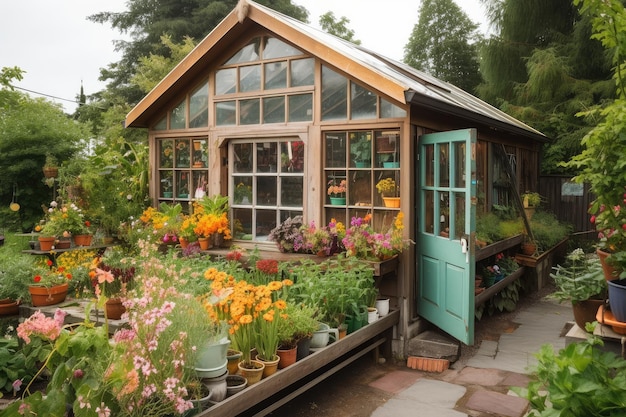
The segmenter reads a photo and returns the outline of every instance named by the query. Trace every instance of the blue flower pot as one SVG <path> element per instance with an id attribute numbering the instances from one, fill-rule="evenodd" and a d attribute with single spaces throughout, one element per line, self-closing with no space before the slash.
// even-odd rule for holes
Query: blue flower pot
<path id="1" fill-rule="evenodd" d="M 619 280 L 613 280 L 607 281 L 608 285 L 608 292 L 610 309 L 616 320 L 620 322 L 626 322 L 626 279 Z"/>

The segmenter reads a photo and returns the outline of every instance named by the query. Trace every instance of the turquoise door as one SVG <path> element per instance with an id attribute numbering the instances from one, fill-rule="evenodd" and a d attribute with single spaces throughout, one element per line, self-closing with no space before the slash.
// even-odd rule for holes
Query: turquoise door
<path id="1" fill-rule="evenodd" d="M 476 133 L 474 129 L 422 135 L 419 140 L 418 198 L 417 241 L 416 271 L 418 271 L 417 308 L 419 315 L 462 342 L 469 345 L 473 344 L 474 334 L 474 253 L 476 185 L 475 163 Z"/>

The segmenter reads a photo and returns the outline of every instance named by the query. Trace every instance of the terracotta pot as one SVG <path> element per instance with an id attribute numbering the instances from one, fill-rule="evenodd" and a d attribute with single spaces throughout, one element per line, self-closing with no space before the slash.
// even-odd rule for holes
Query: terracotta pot
<path id="1" fill-rule="evenodd" d="M 44 251 L 48 251 L 51 250 L 54 245 L 55 241 L 55 237 L 45 236 L 41 236 L 43 237 L 38 237 L 39 244 L 40 246 L 40 250 Z"/>
<path id="2" fill-rule="evenodd" d="M 228 362 L 227 367 L 229 375 L 235 375 L 238 371 L 238 365 L 241 360 L 242 352 L 234 349 L 228 349 L 227 354 L 227 360 Z"/>
<path id="3" fill-rule="evenodd" d="M 181 237 L 179 238 L 179 242 L 181 246 L 181 248 L 186 249 L 188 247 L 189 243 L 185 238 Z"/>
<path id="4" fill-rule="evenodd" d="M 268 377 L 276 373 L 280 359 L 279 355 L 274 355 L 271 360 L 266 360 L 262 358 L 258 355 L 256 355 L 256 360 L 264 364 L 264 370 L 263 368 L 262 378 Z"/>
<path id="5" fill-rule="evenodd" d="M 203 250 L 207 250 L 211 247 L 210 244 L 210 240 L 207 238 L 199 238 L 198 241 L 201 249 Z"/>
<path id="6" fill-rule="evenodd" d="M 126 309 L 122 303 L 122 300 L 119 298 L 111 298 L 106 301 L 105 306 L 106 317 L 113 320 L 117 320 L 121 319 L 122 315 L 125 313 Z"/>
<path id="7" fill-rule="evenodd" d="M 47 306 L 57 304 L 63 302 L 66 298 L 68 291 L 68 284 L 63 284 L 50 287 L 40 286 L 29 286 L 29 290 L 31 297 L 31 304 L 36 307 L 41 306 Z"/>
<path id="8" fill-rule="evenodd" d="M 614 280 L 619 278 L 620 272 L 608 262 L 607 257 L 608 259 L 611 254 L 600 249 L 597 249 L 596 252 L 599 258 L 604 274 L 606 280 L 609 281 Z"/>
<path id="9" fill-rule="evenodd" d="M 57 241 L 56 240 L 54 245 L 55 249 L 69 249 L 71 246 L 71 240 L 67 239 L 61 239 Z"/>
<path id="10" fill-rule="evenodd" d="M 574 319 L 577 325 L 583 330 L 585 330 L 585 324 L 589 322 L 591 323 L 596 321 L 596 315 L 600 306 L 604 304 L 604 300 L 598 300 L 591 299 L 572 303 Z"/>
<path id="11" fill-rule="evenodd" d="M 0 316 L 4 316 L 17 315 L 19 312 L 19 302 L 6 298 L 4 299 L 0 299 Z"/>
<path id="12" fill-rule="evenodd" d="M 58 167 L 45 167 L 41 170 L 43 170 L 44 176 L 46 178 L 54 178 L 58 177 Z"/>
<path id="13" fill-rule="evenodd" d="M 534 244 L 529 243 L 525 243 L 521 245 L 521 250 L 524 255 L 531 256 L 536 252 L 536 245 Z"/>
<path id="14" fill-rule="evenodd" d="M 78 235 L 74 235 L 73 237 L 74 245 L 77 246 L 90 246 L 92 241 L 92 235 L 88 234 L 80 234 Z"/>
<path id="15" fill-rule="evenodd" d="M 240 362 L 238 365 L 239 370 L 238 374 L 246 378 L 248 382 L 248 386 L 252 385 L 258 382 L 262 379 L 263 373 L 265 366 L 263 363 L 256 360 L 251 360 L 250 365 L 246 366 L 244 362 Z"/>
<path id="16" fill-rule="evenodd" d="M 295 363 L 297 358 L 297 345 L 292 348 L 288 349 L 277 349 L 277 355 L 279 356 L 278 369 L 282 369 L 286 367 Z"/>

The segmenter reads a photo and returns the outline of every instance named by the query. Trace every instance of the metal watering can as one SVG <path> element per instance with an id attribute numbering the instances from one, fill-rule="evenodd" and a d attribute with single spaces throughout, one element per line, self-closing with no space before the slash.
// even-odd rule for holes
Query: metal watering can
<path id="1" fill-rule="evenodd" d="M 330 326 L 324 323 L 319 323 L 319 327 L 317 331 L 314 332 L 310 342 L 310 348 L 322 348 L 327 346 L 330 341 L 330 335 L 332 334 L 334 337 L 334 341 L 338 340 L 339 335 L 338 333 L 338 329 L 334 328 L 330 328 Z"/>

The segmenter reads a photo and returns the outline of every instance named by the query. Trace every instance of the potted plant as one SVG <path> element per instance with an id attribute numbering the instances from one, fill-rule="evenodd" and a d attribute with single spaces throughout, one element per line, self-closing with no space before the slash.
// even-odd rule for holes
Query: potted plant
<path id="1" fill-rule="evenodd" d="M 45 178 L 54 178 L 58 177 L 58 161 L 56 157 L 51 153 L 47 153 L 43 168 L 43 171 Z"/>
<path id="2" fill-rule="evenodd" d="M 607 284 L 598 258 L 594 255 L 586 255 L 582 249 L 578 248 L 567 255 L 565 264 L 553 267 L 554 272 L 549 275 L 554 279 L 557 290 L 550 296 L 560 302 L 572 302 L 574 316 L 576 323 L 581 329 L 585 329 L 585 323 L 594 322 L 598 309 L 603 303 L 607 295 Z"/>
<path id="3" fill-rule="evenodd" d="M 103 257 L 95 261 L 96 266 L 90 271 L 90 277 L 97 296 L 103 295 L 106 299 L 105 306 L 106 317 L 115 320 L 119 320 L 126 310 L 121 299 L 133 288 L 136 269 L 132 259 L 125 257 L 122 251 L 118 249 L 114 249 L 105 253 Z"/>
<path id="4" fill-rule="evenodd" d="M 536 208 L 540 205 L 541 201 L 541 197 L 539 193 L 527 191 L 521 195 L 523 205 L 527 218 L 532 218 L 535 212 Z"/>
<path id="5" fill-rule="evenodd" d="M 252 187 L 241 182 L 237 184 L 235 189 L 233 198 L 235 204 L 252 204 Z"/>
<path id="6" fill-rule="evenodd" d="M 303 237 L 301 232 L 301 228 L 303 224 L 303 217 L 299 215 L 292 218 L 290 217 L 271 230 L 268 236 L 268 240 L 276 242 L 278 247 L 281 252 L 292 253 L 298 253 L 305 252 L 303 245 Z"/>
<path id="7" fill-rule="evenodd" d="M 289 302 L 285 311 L 286 319 L 281 321 L 278 326 L 279 344 L 277 352 L 281 358 L 278 367 L 282 369 L 298 359 L 307 356 L 309 352 L 309 345 L 305 342 L 310 341 L 313 334 L 319 327 L 319 323 L 315 317 L 317 313 L 317 308 L 307 305 L 303 303 Z"/>
<path id="8" fill-rule="evenodd" d="M 63 302 L 67 295 L 69 286 L 68 281 L 72 279 L 72 275 L 62 266 L 58 267 L 54 265 L 52 261 L 48 259 L 45 266 L 36 268 L 31 284 L 29 286 L 29 291 L 32 305 L 37 307 L 57 304 Z"/>
<path id="9" fill-rule="evenodd" d="M 4 314 L 16 314 L 20 303 L 30 299 L 29 286 L 32 282 L 35 268 L 33 260 L 30 256 L 18 254 L 4 254 L 0 260 L 0 315 Z"/>
<path id="10" fill-rule="evenodd" d="M 369 133 L 365 135 L 361 135 L 354 133 L 350 133 L 350 154 L 354 161 L 356 168 L 367 168 L 371 166 L 371 158 L 372 154 L 371 145 L 371 136 Z"/>
<path id="11" fill-rule="evenodd" d="M 337 185 L 336 179 L 333 179 L 328 182 L 328 186 L 327 193 L 329 195 L 330 199 L 332 205 L 345 205 L 346 201 L 346 190 L 347 192 L 346 184 L 346 180 L 342 179 Z"/>
<path id="12" fill-rule="evenodd" d="M 400 207 L 399 187 L 396 184 L 395 179 L 387 177 L 380 180 L 376 185 L 376 189 L 381 195 L 384 201 L 385 207 Z"/>

